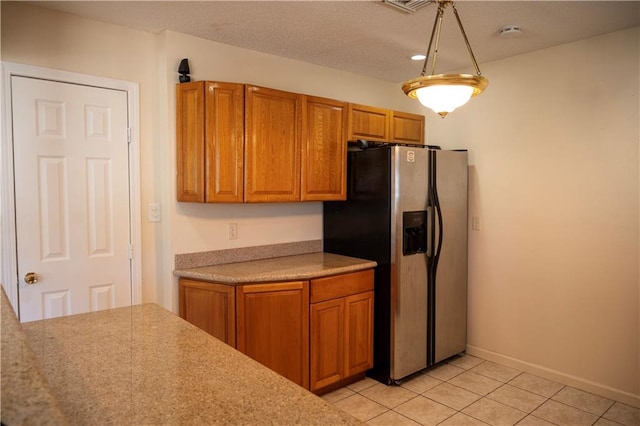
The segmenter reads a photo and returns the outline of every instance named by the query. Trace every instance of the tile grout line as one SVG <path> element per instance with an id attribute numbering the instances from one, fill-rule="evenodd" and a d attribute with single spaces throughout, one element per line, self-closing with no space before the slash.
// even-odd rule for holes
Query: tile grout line
<path id="1" fill-rule="evenodd" d="M 559 389 L 549 394 L 545 395 L 512 383 L 524 374 L 528 374 L 534 378 L 546 379 L 545 378 L 511 368 L 511 370 L 518 373 L 506 381 L 479 372 L 471 371 L 474 369 L 490 362 L 477 357 L 482 361 L 474 365 L 469 368 L 465 368 L 450 362 L 446 361 L 440 366 L 448 365 L 460 371 L 444 380 L 440 377 L 430 374 L 428 374 L 436 369 L 429 368 L 419 374 L 427 376 L 439 382 L 435 385 L 427 388 L 424 392 L 419 392 L 413 389 L 406 387 L 399 383 L 394 385 L 404 390 L 409 391 L 411 395 L 408 400 L 402 402 L 391 408 L 372 399 L 361 393 L 376 385 L 376 383 L 357 391 L 353 389 L 348 388 L 352 394 L 331 402 L 332 405 L 353 395 L 358 395 L 384 408 L 384 412 L 378 414 L 370 418 L 366 422 L 370 421 L 391 412 L 395 415 L 400 416 L 413 422 L 420 423 L 420 422 L 397 411 L 396 408 L 420 396 L 433 403 L 436 403 L 453 411 L 453 413 L 437 423 L 440 424 L 447 421 L 458 414 L 462 414 L 482 423 L 487 424 L 484 420 L 477 418 L 470 414 L 462 412 L 472 405 L 484 400 L 492 402 L 516 411 L 525 415 L 513 425 L 519 424 L 529 417 L 547 422 L 551 424 L 556 424 L 556 423 L 534 414 L 539 409 L 550 401 L 585 414 L 595 417 L 593 424 L 597 424 L 600 420 L 605 420 L 614 424 L 624 426 L 624 424 L 604 416 L 618 403 L 626 405 L 615 400 L 610 400 L 606 398 L 610 403 L 600 415 L 594 413 L 554 398 L 567 389 L 572 389 L 579 392 L 583 392 L 599 398 L 604 398 L 586 391 L 556 382 L 551 381 L 560 385 Z M 445 403 L 440 402 L 425 394 L 445 383 L 457 389 L 467 392 L 479 398 L 463 406 L 459 409 L 452 407 Z M 529 411 L 524 411 L 517 407 L 500 401 L 491 397 L 491 394 L 501 389 L 505 388 L 506 385 L 518 390 L 541 398 L 543 400 L 539 404 L 535 404 Z M 498 386 L 485 394 L 462 387 L 450 381 L 467 372 L 472 372 L 478 376 L 498 382 Z M 504 377 L 504 372 L 496 371 L 496 376 Z M 510 368 L 501 364 L 495 363 L 497 366 Z M 579 403 L 572 399 L 569 400 L 575 403 Z M 511 402 L 516 405 L 518 402 Z M 451 373 L 450 369 L 447 373 Z"/>

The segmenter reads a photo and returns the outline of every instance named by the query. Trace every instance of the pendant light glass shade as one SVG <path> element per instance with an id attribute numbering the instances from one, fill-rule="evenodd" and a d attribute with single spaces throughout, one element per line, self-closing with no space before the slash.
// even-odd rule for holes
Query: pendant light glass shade
<path id="1" fill-rule="evenodd" d="M 440 74 L 419 77 L 415 79 L 410 80 L 403 85 L 404 92 L 410 97 L 419 100 L 421 104 L 429 108 L 444 118 L 449 113 L 468 102 L 471 97 L 481 93 L 488 84 L 488 80 L 481 76 L 475 76 L 467 74 Z"/>
<path id="2" fill-rule="evenodd" d="M 488 86 L 488 80 L 482 76 L 474 56 L 453 1 L 443 0 L 438 0 L 438 9 L 427 52 L 421 76 L 408 81 L 403 84 L 402 89 L 407 96 L 418 100 L 425 106 L 431 109 L 443 118 L 452 111 L 468 102 L 470 98 L 479 94 Z M 451 5 L 468 50 L 470 56 L 476 71 L 476 75 L 464 74 L 434 74 L 437 57 L 441 26 L 444 9 L 449 5 Z M 426 75 L 426 70 L 434 38 L 435 36 L 435 45 L 433 57 L 431 74 Z"/>

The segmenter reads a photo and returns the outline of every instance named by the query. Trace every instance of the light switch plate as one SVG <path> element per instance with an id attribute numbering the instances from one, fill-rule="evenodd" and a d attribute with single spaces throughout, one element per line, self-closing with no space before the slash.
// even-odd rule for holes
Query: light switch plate
<path id="1" fill-rule="evenodd" d="M 147 216 L 148 218 L 148 222 L 160 222 L 161 218 L 160 208 L 160 204 L 158 203 L 149 203 L 148 206 Z"/>

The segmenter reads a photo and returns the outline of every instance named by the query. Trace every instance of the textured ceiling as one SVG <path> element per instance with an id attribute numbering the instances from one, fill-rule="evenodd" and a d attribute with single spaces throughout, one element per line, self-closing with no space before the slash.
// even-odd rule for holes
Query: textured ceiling
<path id="1" fill-rule="evenodd" d="M 395 82 L 415 77 L 421 72 L 422 63 L 408 60 L 413 53 L 425 53 L 437 7 L 432 3 L 412 14 L 405 14 L 378 1 L 144 1 L 138 2 L 103 1 L 51 1 L 29 3 L 124 26 L 157 33 L 167 29 L 211 40 Z M 478 61 L 482 69 L 482 63 L 640 25 L 640 1 L 457 1 L 456 6 Z M 450 8 L 445 12 L 437 72 L 456 70 L 474 71 Z M 506 39 L 499 36 L 500 27 L 514 23 L 523 29 L 519 38 Z"/>

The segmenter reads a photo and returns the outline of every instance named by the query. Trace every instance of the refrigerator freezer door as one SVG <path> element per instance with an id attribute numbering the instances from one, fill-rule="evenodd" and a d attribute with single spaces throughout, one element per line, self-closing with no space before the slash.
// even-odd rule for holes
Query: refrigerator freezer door
<path id="1" fill-rule="evenodd" d="M 468 204 L 467 189 L 468 179 L 467 152 L 453 151 L 431 151 L 435 158 L 435 184 L 442 217 L 442 244 L 439 255 L 435 277 L 435 322 L 434 341 L 435 353 L 434 364 L 466 350 L 467 264 L 467 210 Z"/>
<path id="2" fill-rule="evenodd" d="M 425 368 L 427 363 L 427 264 L 425 250 L 416 250 L 411 254 L 403 255 L 403 238 L 405 227 L 416 224 L 404 224 L 403 217 L 413 221 L 418 215 L 405 215 L 406 212 L 423 212 L 427 210 L 428 149 L 396 146 L 392 148 L 391 167 L 391 225 L 392 231 L 391 240 L 392 244 L 391 261 L 391 322 L 391 338 L 392 350 L 390 376 L 391 380 L 397 380 Z"/>

